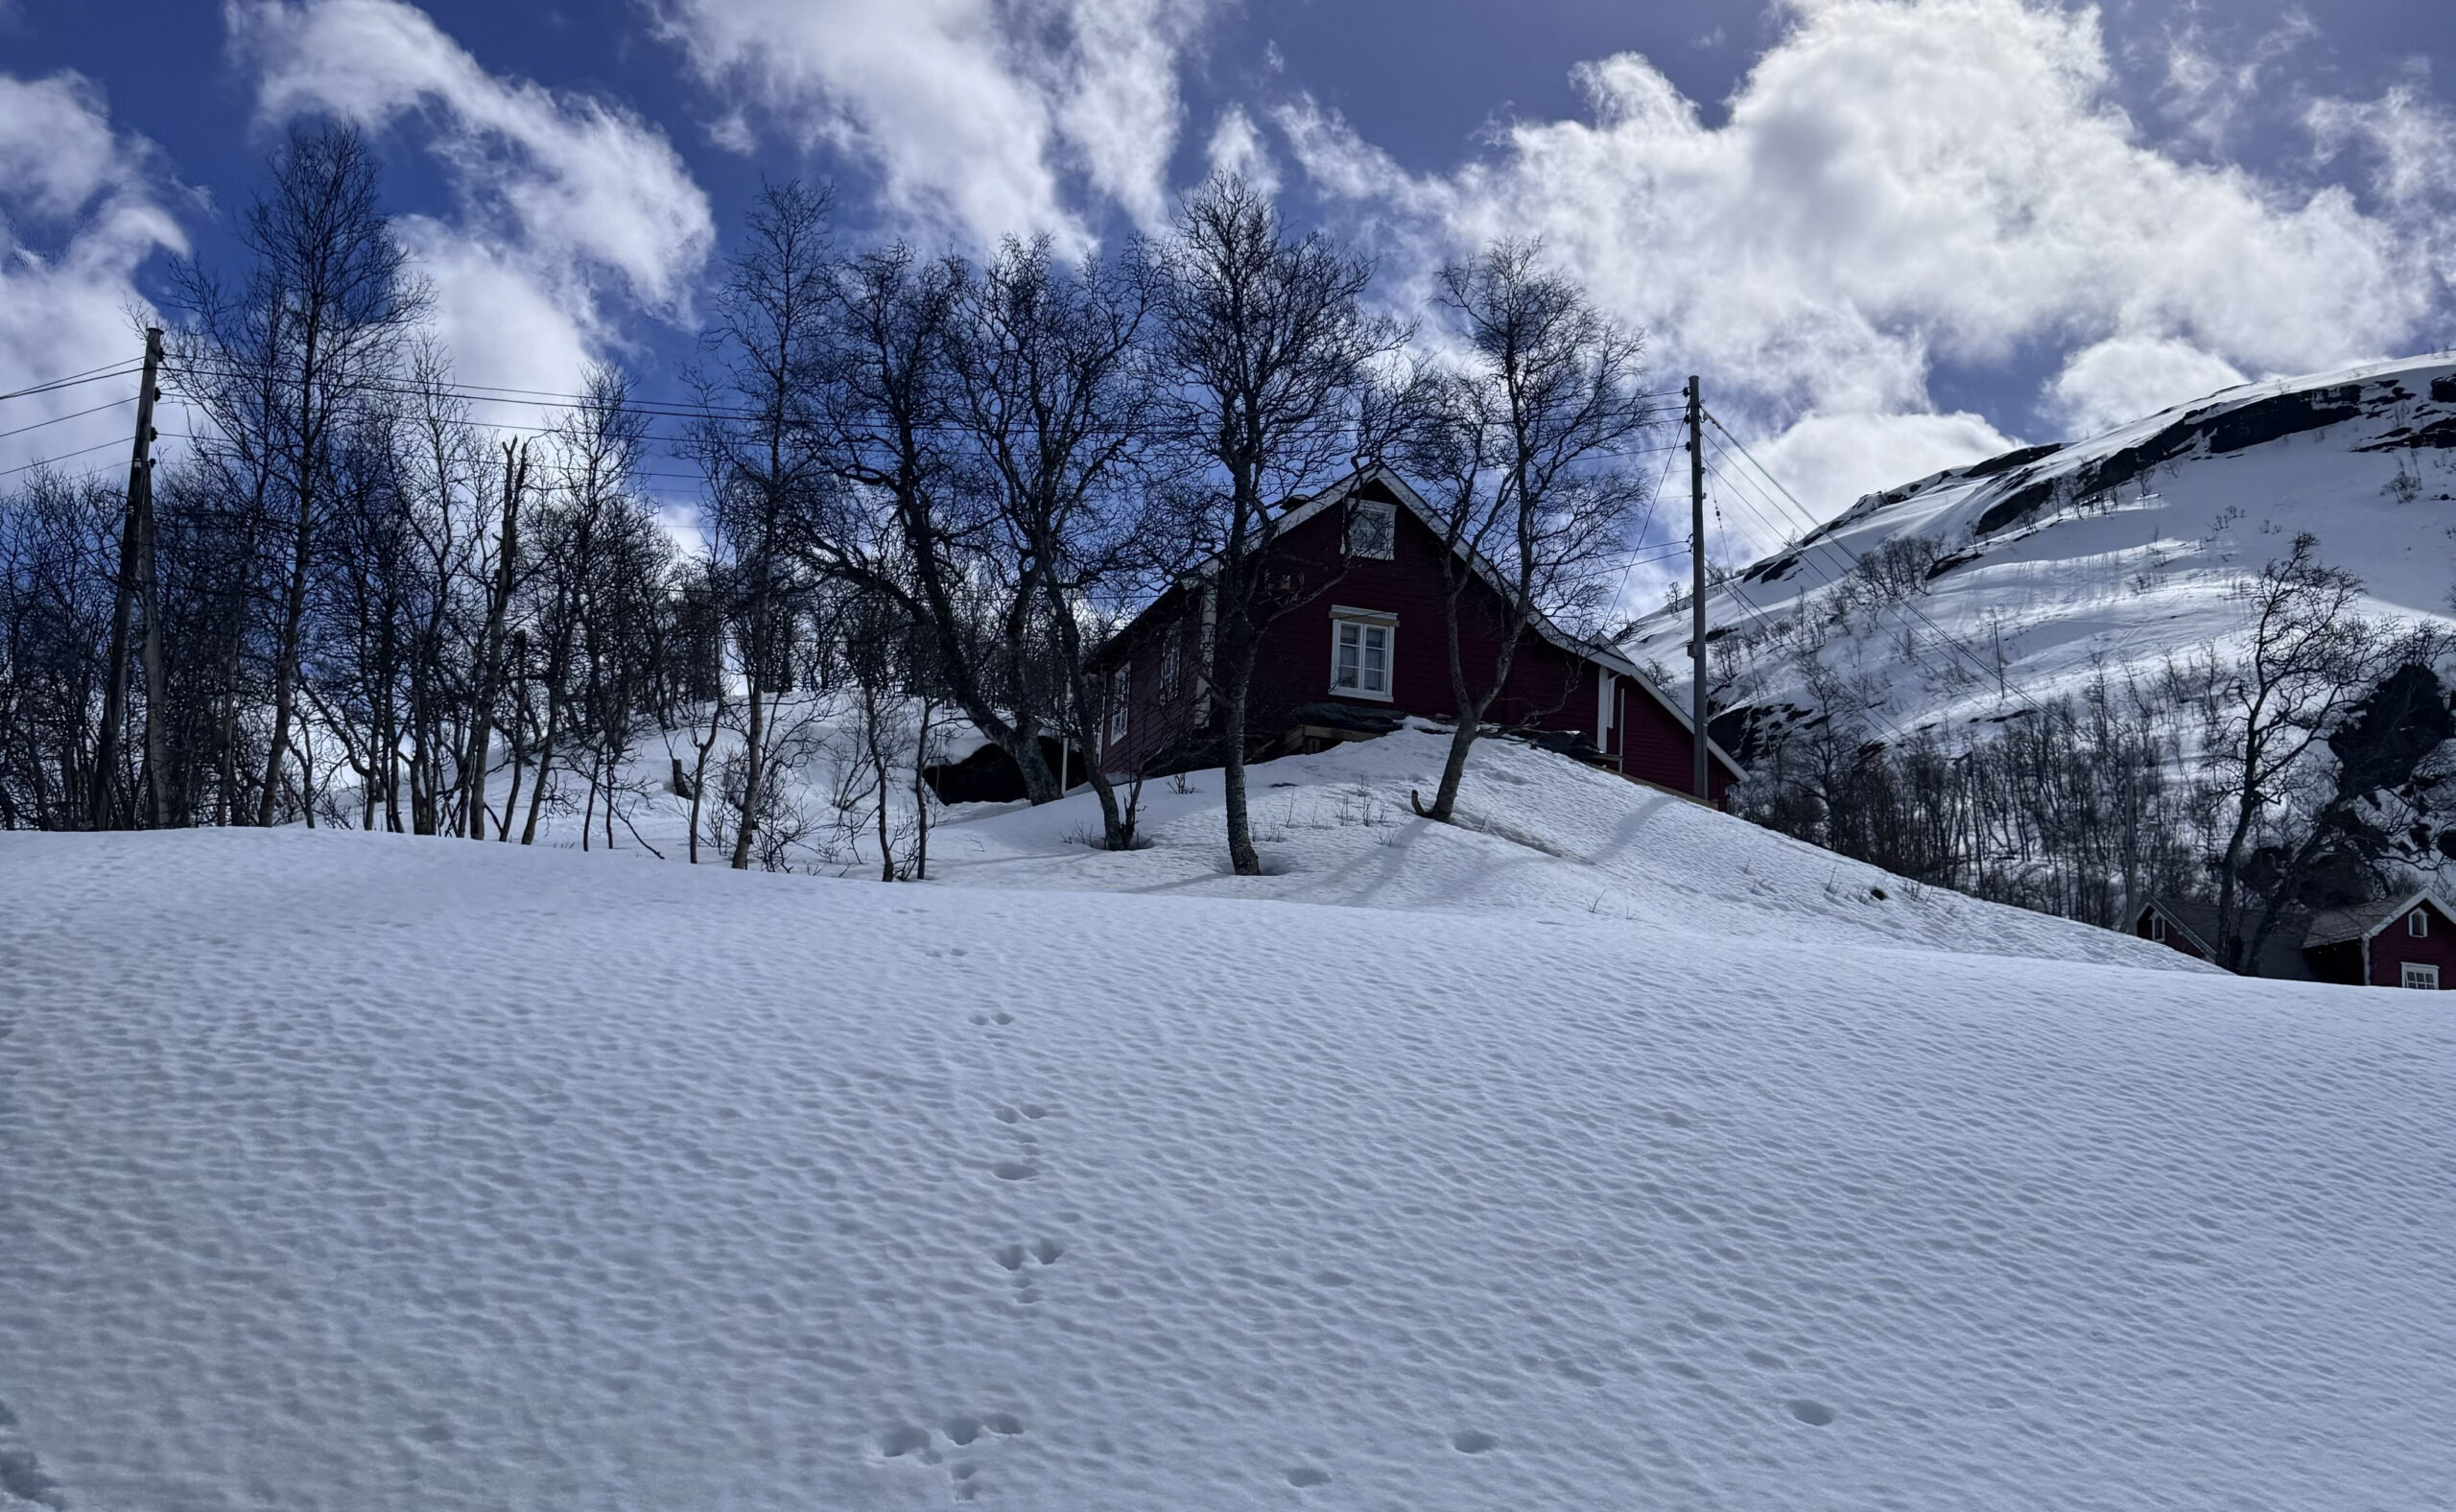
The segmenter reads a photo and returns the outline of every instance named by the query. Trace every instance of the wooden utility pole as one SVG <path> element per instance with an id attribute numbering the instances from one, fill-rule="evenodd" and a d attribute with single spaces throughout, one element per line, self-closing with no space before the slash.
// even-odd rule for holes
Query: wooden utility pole
<path id="1" fill-rule="evenodd" d="M 1693 780 L 1695 794 L 1702 801 L 1712 803 L 1710 777 L 1707 622 L 1706 611 L 1707 575 L 1702 434 L 1703 414 L 1700 379 L 1691 374 L 1686 390 L 1692 500 L 1692 623 L 1691 654 L 1692 665 Z"/>
<path id="2" fill-rule="evenodd" d="M 106 677 L 103 718 L 88 797 L 88 829 L 109 829 L 113 821 L 113 775 L 119 760 L 119 737 L 125 715 L 128 647 L 133 603 L 142 558 L 149 557 L 152 422 L 162 334 L 158 328 L 149 328 L 141 381 Z M 147 745 L 154 745 L 153 710 L 149 706 Z M 154 636 L 154 616 L 149 614 L 149 641 Z M 149 667 L 149 697 L 154 682 Z"/>
<path id="3" fill-rule="evenodd" d="M 166 677 L 156 549 L 156 523 L 152 481 L 154 462 L 150 453 L 151 442 L 157 437 L 152 427 L 153 406 L 159 396 L 154 379 L 162 354 L 163 331 L 149 327 L 143 391 L 139 400 L 139 424 L 144 451 L 138 517 L 138 605 L 145 625 L 140 658 L 146 684 L 144 763 L 148 780 L 146 828 L 162 828 L 171 820 L 167 799 L 167 771 L 163 743 L 167 704 Z"/>

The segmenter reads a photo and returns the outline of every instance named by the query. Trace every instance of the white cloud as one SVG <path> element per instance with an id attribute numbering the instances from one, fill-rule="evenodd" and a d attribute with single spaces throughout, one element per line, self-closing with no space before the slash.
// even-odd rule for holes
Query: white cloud
<path id="1" fill-rule="evenodd" d="M 693 287 L 715 244 L 708 200 L 660 130 L 616 105 L 491 74 L 419 10 L 397 0 L 233 0 L 225 9 L 235 51 L 259 70 L 259 111 L 269 122 L 324 113 L 378 130 L 413 118 L 428 127 L 427 148 L 444 166 L 459 201 L 453 218 L 405 218 L 399 228 L 437 285 L 439 318 L 467 382 L 569 389 L 584 357 L 618 339 L 619 316 L 626 305 L 665 319 L 687 319 Z"/>
<path id="2" fill-rule="evenodd" d="M 2368 148 L 2374 159 L 2373 189 L 2384 201 L 2396 207 L 2420 206 L 2456 195 L 2456 163 L 2450 163 L 2451 149 L 2456 149 L 2456 121 L 2409 85 L 2397 85 L 2369 103 L 2324 97 L 2309 103 L 2303 114 L 2325 159 L 2353 147 Z"/>
<path id="3" fill-rule="evenodd" d="M 2072 354 L 2049 386 L 2050 407 L 2065 422 L 2072 438 L 2088 438 L 2174 406 L 2244 383 L 2247 376 L 2230 363 L 2188 343 L 2168 339 L 2123 337 L 2101 342 Z"/>
<path id="4" fill-rule="evenodd" d="M 1069 204 L 1073 179 L 1112 200 L 1145 225 L 1166 214 L 1166 170 L 1181 123 L 1176 60 L 1211 8 L 1206 0 L 663 0 L 662 23 L 702 77 L 717 87 L 747 93 L 808 146 L 824 140 L 864 155 L 878 165 L 889 207 L 909 220 L 986 244 L 1007 234 L 1051 233 L 1076 247 L 1090 238 Z M 744 140 L 739 115 L 719 123 L 720 141 Z"/>
<path id="5" fill-rule="evenodd" d="M 2223 152 L 2274 89 L 2275 65 L 2320 34 L 2319 26 L 2303 13 L 2290 11 L 2244 50 L 2226 57 L 2213 50 L 2196 18 L 2170 38 L 2159 103 L 2161 112 L 2178 126 L 2185 137 L 2213 152 Z"/>
<path id="6" fill-rule="evenodd" d="M 2111 71 L 2094 12 L 2013 0 L 1793 0 L 1787 28 L 1742 83 L 1714 126 L 1644 58 L 1624 54 L 1581 67 L 1591 119 L 1522 122 L 1503 131 L 1492 155 L 1442 175 L 1409 175 L 1326 112 L 1301 101 L 1276 117 L 1314 188 L 1381 246 L 1393 273 L 1452 255 L 1501 233 L 1535 234 L 1608 305 L 1649 330 L 1662 371 L 1701 371 L 1771 431 L 1801 417 L 1911 416 L 1923 423 L 1884 428 L 1902 450 L 1877 477 L 1901 482 L 1939 460 L 1932 442 L 1975 417 L 1934 416 L 1928 379 L 1937 361 L 1995 368 L 2119 341 L 2075 372 L 2069 403 L 2114 403 L 2118 371 L 2163 354 L 2148 391 L 2184 369 L 2176 353 L 2204 353 L 2206 372 L 2311 370 L 2368 358 L 2411 339 L 2440 293 L 2423 240 L 2394 218 L 2366 214 L 2343 187 L 2293 195 L 2234 167 L 2187 164 L 2144 144 L 2111 96 Z"/>
<path id="7" fill-rule="evenodd" d="M 1959 413 L 1881 415 L 1812 413 L 1800 418 L 1778 436 L 1751 449 L 1820 524 L 1864 496 L 1952 467 L 1965 466 L 2020 446 L 1979 414 Z M 1758 549 L 1769 549 L 1803 530 L 1795 512 L 1776 514 L 1780 530 L 1753 529 L 1749 539 Z M 1742 482 L 1763 485 L 1753 472 L 1742 471 Z"/>
<path id="8" fill-rule="evenodd" d="M 1267 195 L 1277 195 L 1281 186 L 1277 166 L 1256 123 L 1241 106 L 1232 105 L 1223 112 L 1207 144 L 1207 161 L 1212 172 L 1236 175 Z"/>
<path id="9" fill-rule="evenodd" d="M 0 75 L 0 392 L 135 359 L 142 354 L 136 326 L 153 313 L 134 286 L 136 271 L 155 251 L 184 252 L 188 243 L 165 201 L 167 186 L 150 143 L 112 130 L 102 92 L 80 75 L 66 73 L 30 81 Z M 124 469 L 133 410 L 125 406 L 80 418 L 63 418 L 135 392 L 130 378 L 23 397 L 0 406 L 0 430 L 24 433 L 0 438 L 0 468 L 14 469 L 38 459 L 65 457 L 64 470 Z M 23 473 L 12 473 L 0 486 L 22 482 Z"/>

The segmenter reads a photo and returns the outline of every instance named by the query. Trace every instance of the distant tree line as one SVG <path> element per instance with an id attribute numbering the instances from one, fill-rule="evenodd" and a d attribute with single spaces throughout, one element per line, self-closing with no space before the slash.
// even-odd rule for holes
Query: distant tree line
<path id="1" fill-rule="evenodd" d="M 506 425 L 497 395 L 460 386 L 432 334 L 432 297 L 383 210 L 375 157 L 354 130 L 294 131 L 242 222 L 243 266 L 174 268 L 162 388 L 194 426 L 151 482 L 151 555 L 130 556 L 131 488 L 40 468 L 0 498 L 0 828 L 334 824 L 526 844 L 555 824 L 586 844 L 632 844 L 645 799 L 685 807 L 687 859 L 781 866 L 820 824 L 860 824 L 883 877 L 926 869 L 930 806 L 916 774 L 957 721 L 1007 754 L 1034 803 L 1055 798 L 1075 753 L 1098 751 L 1109 686 L 1094 658 L 1121 615 L 1199 563 L 1212 573 L 1219 609 L 1203 684 L 1225 713 L 1230 861 L 1257 869 L 1244 804 L 1242 709 L 1262 634 L 1289 606 L 1268 556 L 1287 501 L 1389 460 L 1431 474 L 1442 530 L 1487 555 L 1515 629 L 1594 605 L 1641 486 L 1629 461 L 1655 415 L 1641 389 L 1640 344 L 1523 244 L 1501 242 L 1444 275 L 1436 343 L 1370 311 L 1371 265 L 1325 235 L 1290 233 L 1263 193 L 1220 177 L 1185 198 L 1170 233 L 1071 263 L 1044 241 L 1010 241 L 987 260 L 838 242 L 823 191 L 787 182 L 760 196 L 716 294 L 683 398 L 648 403 L 608 365 L 543 424 Z M 1135 777 L 1091 762 L 1104 845 L 1133 844 Z M 1493 666 L 1452 651 L 1460 707 L 1481 710 L 1507 673 L 1514 634 Z M 661 516 L 643 482 L 659 457 L 698 480 L 695 508 Z M 137 642 L 162 665 L 142 678 L 113 629 L 142 570 Z M 797 811 L 788 788 L 815 769 L 836 786 L 820 819 Z M 1467 720 L 1439 796 L 1444 817 L 1479 722 Z"/>

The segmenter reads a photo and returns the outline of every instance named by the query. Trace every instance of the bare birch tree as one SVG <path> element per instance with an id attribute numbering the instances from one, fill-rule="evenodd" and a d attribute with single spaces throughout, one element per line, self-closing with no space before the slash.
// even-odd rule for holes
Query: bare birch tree
<path id="1" fill-rule="evenodd" d="M 1153 290 L 1146 263 L 1136 253 L 1106 265 L 1092 258 L 1071 271 L 1055 262 L 1046 238 L 1027 244 L 1010 242 L 983 273 L 963 281 L 950 336 L 953 420 L 964 441 L 968 461 L 994 502 L 999 529 L 983 567 L 999 584 L 998 655 L 1006 704 L 1031 714 L 1015 721 L 1034 733 L 1052 726 L 1087 753 L 1097 748 L 1076 711 L 1092 706 L 1105 681 L 1089 663 L 1097 639 L 1085 632 L 1089 599 L 1129 585 L 1153 555 L 1140 530 L 1142 484 L 1149 479 L 1159 398 L 1143 345 Z M 1132 837 L 1108 774 L 1094 761 L 1086 773 L 1101 807 L 1105 846 L 1123 849 Z M 1063 781 L 1046 768 L 1035 737 L 1018 761 L 1034 802 L 1060 796 Z"/>
<path id="2" fill-rule="evenodd" d="M 1188 503 L 1185 535 L 1192 553 L 1204 556 L 1218 604 L 1211 680 L 1220 712 L 1228 852 L 1237 875 L 1258 875 L 1246 784 L 1246 718 L 1256 662 L 1267 626 L 1311 595 L 1291 587 L 1273 556 L 1285 503 L 1300 491 L 1358 475 L 1371 461 L 1377 441 L 1371 423 L 1376 362 L 1398 349 L 1405 333 L 1363 310 L 1371 266 L 1318 232 L 1292 238 L 1267 195 L 1240 177 L 1220 174 L 1184 199 L 1172 233 L 1155 250 L 1159 328 L 1154 343 L 1168 392 L 1164 432 L 1198 483 L 1179 495 Z"/>
<path id="3" fill-rule="evenodd" d="M 1626 463 L 1655 417 L 1640 390 L 1641 340 L 1598 310 L 1576 282 L 1541 267 L 1535 243 L 1504 240 L 1441 272 L 1438 302 L 1454 323 L 1462 359 L 1424 384 L 1424 414 L 1408 454 L 1432 504 L 1445 548 L 1441 555 L 1445 646 L 1456 722 L 1429 817 L 1450 820 L 1470 752 L 1490 710 L 1507 688 L 1519 646 L 1533 626 L 1595 607 L 1604 569 L 1618 562 L 1629 514 L 1643 499 L 1648 484 Z"/>
<path id="4" fill-rule="evenodd" d="M 820 391 L 829 349 L 835 270 L 828 239 L 829 197 L 795 180 L 765 189 L 748 217 L 746 245 L 734 260 L 716 303 L 716 324 L 709 334 L 710 365 L 697 375 L 703 404 L 694 442 L 711 486 L 708 536 L 730 602 L 725 619 L 746 638 L 741 660 L 745 673 L 743 768 L 729 862 L 736 870 L 748 868 L 766 796 L 768 740 L 779 672 L 789 664 L 793 545 L 829 486 L 811 407 Z"/>
<path id="5" fill-rule="evenodd" d="M 261 426 L 248 447 L 264 462 L 262 502 L 267 525 L 285 540 L 272 629 L 272 723 L 255 822 L 270 826 L 277 814 L 297 700 L 303 624 L 335 450 L 361 407 L 396 370 L 402 342 L 429 307 L 428 290 L 408 270 L 407 257 L 379 203 L 379 164 L 354 127 L 295 128 L 271 160 L 269 185 L 244 217 L 240 236 L 252 261 L 240 291 L 228 296 L 211 279 L 192 271 L 181 281 L 193 322 L 173 370 L 175 383 L 200 397 L 224 428 Z"/>
<path id="6" fill-rule="evenodd" d="M 2207 707 L 2209 723 L 2208 764 L 2232 815 L 2218 861 L 2218 962 L 2233 970 L 2249 967 L 2242 932 L 2241 875 L 2256 828 L 2272 805 L 2284 796 L 2280 787 L 2335 722 L 2388 669 L 2389 644 L 2378 628 L 2359 615 L 2362 582 L 2353 574 L 2320 562 L 2314 534 L 2297 533 L 2286 556 L 2270 562 L 2237 590 L 2247 615 L 2248 645 L 2244 661 L 2215 685 Z"/>

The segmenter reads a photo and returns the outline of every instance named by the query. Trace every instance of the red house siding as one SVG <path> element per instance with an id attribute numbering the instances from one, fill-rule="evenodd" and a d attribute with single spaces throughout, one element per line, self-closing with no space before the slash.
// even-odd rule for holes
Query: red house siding
<path id="1" fill-rule="evenodd" d="M 1392 555 L 1387 559 L 1345 556 L 1346 508 L 1332 507 L 1289 529 L 1273 546 L 1274 564 L 1284 564 L 1305 597 L 1263 633 L 1246 716 L 1249 733 L 1265 739 L 1299 722 L 1292 715 L 1304 705 L 1329 703 L 1437 718 L 1455 717 L 1448 656 L 1440 538 L 1405 506 L 1397 506 Z M 1529 630 L 1519 642 L 1503 691 L 1485 716 L 1491 724 L 1582 735 L 1626 774 L 1682 791 L 1691 790 L 1693 748 L 1686 726 L 1628 677 L 1613 673 L 1612 723 L 1602 730 L 1602 667 Z M 1104 746 L 1103 760 L 1115 770 L 1162 760 L 1198 739 L 1209 723 L 1194 673 L 1202 665 L 1204 588 L 1173 587 L 1130 626 L 1109 652 L 1112 664 L 1129 667 L 1132 692 L 1126 733 Z M 1342 608 L 1392 617 L 1389 699 L 1333 689 L 1334 623 Z M 1471 682 L 1488 679 L 1501 646 L 1504 623 L 1500 596 L 1478 580 L 1469 585 L 1462 601 L 1460 637 Z M 1174 699 L 1161 697 L 1162 648 L 1173 637 L 1179 648 L 1179 686 Z M 1712 798 L 1720 804 L 1735 776 L 1718 757 L 1712 766 Z M 1375 484 L 1367 484 L 1358 497 L 1396 504 Z"/>
<path id="2" fill-rule="evenodd" d="M 2440 990 L 2456 989 L 2456 924 L 2436 904 L 2425 900 L 2417 909 L 2428 915 L 2428 934 L 2422 938 L 2410 936 L 2405 915 L 2400 914 L 2369 939 L 2370 984 L 2394 988 L 2402 986 L 2402 964 L 2409 962 L 2438 967 Z"/>

